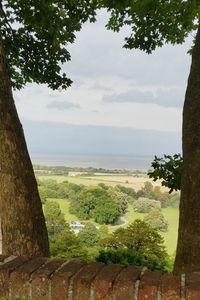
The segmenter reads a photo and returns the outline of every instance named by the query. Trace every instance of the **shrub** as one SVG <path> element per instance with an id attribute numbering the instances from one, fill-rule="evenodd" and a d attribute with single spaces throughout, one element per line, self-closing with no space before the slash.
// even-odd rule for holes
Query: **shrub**
<path id="1" fill-rule="evenodd" d="M 97 245 L 99 241 L 100 237 L 99 231 L 98 230 L 95 226 L 95 225 L 91 223 L 87 223 L 83 229 L 78 233 L 78 237 L 79 239 L 82 243 L 83 244 L 88 247 L 93 247 Z"/>
<path id="2" fill-rule="evenodd" d="M 132 249 L 109 249 L 105 250 L 100 250 L 98 255 L 96 259 L 98 262 L 102 262 L 106 264 L 119 264 L 128 265 L 141 266 L 145 266 L 149 269 L 153 270 L 158 269 L 164 271 L 168 270 L 169 269 L 168 265 L 168 261 L 160 261 L 154 257 L 150 258 L 148 258 L 140 253 L 139 253 Z"/>
<path id="3" fill-rule="evenodd" d="M 164 241 L 163 237 L 159 234 L 157 230 L 152 228 L 143 221 L 139 220 L 135 220 L 134 222 L 130 224 L 127 228 L 119 228 L 112 234 L 107 238 L 102 241 L 102 245 L 104 248 L 97 259 L 98 261 L 102 261 L 108 263 L 119 263 L 128 264 L 143 265 L 153 269 L 157 268 L 160 269 L 164 269 L 168 256 L 164 245 Z"/>
<path id="4" fill-rule="evenodd" d="M 176 193 L 174 194 L 168 199 L 167 204 L 167 205 L 172 207 L 174 208 L 178 208 L 180 203 L 180 195 Z"/>
<path id="5" fill-rule="evenodd" d="M 166 219 L 164 217 L 161 211 L 156 209 L 152 209 L 143 219 L 145 223 L 146 223 L 153 228 L 154 228 L 160 231 L 165 232 L 168 230 L 168 223 Z"/>
<path id="6" fill-rule="evenodd" d="M 156 209 L 161 209 L 161 205 L 160 201 L 157 201 L 155 200 L 142 197 L 141 197 L 133 203 L 134 209 L 136 212 L 143 213 L 148 213 L 151 209 L 155 208 Z"/>

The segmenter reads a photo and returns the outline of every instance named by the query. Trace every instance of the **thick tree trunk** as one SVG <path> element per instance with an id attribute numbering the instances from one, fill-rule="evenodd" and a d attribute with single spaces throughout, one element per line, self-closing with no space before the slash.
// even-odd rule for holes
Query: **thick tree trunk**
<path id="1" fill-rule="evenodd" d="M 178 274 L 185 272 L 200 271 L 200 24 L 199 27 L 192 55 L 192 64 L 188 82 L 183 113 L 183 136 L 182 140 L 183 144 L 183 164 L 181 184 L 181 196 L 180 211 L 179 230 L 177 251 L 174 269 L 174 273 Z"/>
<path id="2" fill-rule="evenodd" d="M 40 199 L 38 192 L 37 185 L 34 175 L 32 166 L 27 149 L 22 127 L 19 120 L 16 110 L 12 94 L 10 82 L 6 66 L 6 61 L 4 53 L 2 40 L 0 35 L 0 210 L 3 241 L 3 254 L 10 255 L 41 256 L 49 256 L 49 250 L 48 237 Z"/>

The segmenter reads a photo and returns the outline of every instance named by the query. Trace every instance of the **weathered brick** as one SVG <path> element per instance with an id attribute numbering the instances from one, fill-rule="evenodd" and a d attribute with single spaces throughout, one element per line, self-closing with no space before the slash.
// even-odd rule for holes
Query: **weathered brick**
<path id="1" fill-rule="evenodd" d="M 157 297 L 160 284 L 161 280 L 161 272 L 157 271 L 152 271 L 149 270 L 145 271 L 144 275 L 141 280 L 139 285 L 138 296 L 138 300 L 155 300 Z"/>
<path id="2" fill-rule="evenodd" d="M 29 280 L 32 273 L 44 264 L 47 260 L 46 258 L 39 258 L 39 257 L 30 260 L 21 266 L 11 273 L 10 277 L 11 297 L 12 300 L 17 299 L 21 299 L 19 300 L 25 299 L 29 299 L 31 290 L 30 291 L 31 288 Z"/>
<path id="3" fill-rule="evenodd" d="M 48 262 L 31 275 L 31 289 L 32 299 L 37 300 L 49 300 L 50 288 L 50 276 L 65 262 L 62 260 L 49 260 Z"/>
<path id="4" fill-rule="evenodd" d="M 71 277 L 77 273 L 81 268 L 84 264 L 83 262 L 73 260 L 65 264 L 64 264 L 62 268 L 60 268 L 58 272 L 55 272 L 51 279 L 51 300 L 66 300 L 68 296 L 68 291 Z"/>
<path id="5" fill-rule="evenodd" d="M 186 300 L 199 300 L 200 298 L 200 273 L 197 272 L 192 274 L 186 275 L 185 293 L 185 296 Z"/>
<path id="6" fill-rule="evenodd" d="M 180 300 L 181 290 L 181 280 L 180 276 L 174 276 L 171 274 L 165 274 L 162 276 L 161 283 L 161 299 L 164 300 Z"/>
<path id="7" fill-rule="evenodd" d="M 95 280 L 93 286 L 94 299 L 97 300 L 105 300 L 112 299 L 113 287 L 114 282 L 116 278 L 120 273 L 124 267 L 125 266 L 117 265 L 110 265 L 104 267 L 95 278 Z"/>
<path id="8" fill-rule="evenodd" d="M 7 300 L 42 300 L 48 299 L 55 300 L 86 300 L 90 299 L 97 300 L 133 300 L 136 292 L 137 300 L 153 300 L 157 299 L 168 300 L 178 300 L 183 296 L 185 300 L 200 300 L 200 273 L 195 273 L 186 275 L 185 287 L 181 289 L 181 280 L 180 276 L 174 276 L 171 274 L 166 274 L 162 275 L 160 271 L 145 271 L 141 279 L 141 268 L 132 266 L 125 267 L 118 265 L 111 265 L 107 266 L 101 263 L 94 263 L 88 264 L 78 261 L 50 260 L 46 258 L 33 258 L 19 257 L 17 258 L 0 256 L 0 299 Z"/>
<path id="9" fill-rule="evenodd" d="M 127 267 L 121 271 L 114 284 L 113 291 L 114 296 L 116 300 L 124 300 L 124 299 L 128 300 L 132 300 L 135 292 L 135 284 L 141 273 L 142 269 L 142 268 L 137 267 L 133 266 L 129 266 Z"/>
<path id="10" fill-rule="evenodd" d="M 91 290 L 91 285 L 94 279 L 97 274 L 102 268 L 104 265 L 101 263 L 96 263 L 98 262 L 90 264 L 83 266 L 83 267 L 80 271 L 74 278 L 73 280 L 72 295 L 73 295 L 72 299 L 75 300 L 88 300 L 90 296 Z"/>
<path id="11" fill-rule="evenodd" d="M 5 300 L 9 299 L 9 279 L 11 272 L 15 270 L 18 267 L 24 264 L 28 259 L 24 257 L 17 257 L 12 260 L 7 262 L 8 263 L 2 264 L 0 266 L 0 299 Z"/>

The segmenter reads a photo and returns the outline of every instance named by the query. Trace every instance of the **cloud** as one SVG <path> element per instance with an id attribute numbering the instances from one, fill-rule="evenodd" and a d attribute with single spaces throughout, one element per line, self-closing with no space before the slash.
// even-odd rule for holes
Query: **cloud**
<path id="1" fill-rule="evenodd" d="M 190 47 L 190 38 L 186 44 L 175 46 L 166 45 L 161 49 L 157 49 L 151 56 L 137 50 L 128 50 L 122 48 L 124 36 L 126 36 L 125 28 L 117 34 L 107 30 L 104 26 L 108 18 L 104 11 L 99 13 L 98 20 L 95 24 L 84 24 L 82 32 L 77 33 L 77 41 L 68 47 L 71 54 L 72 60 L 63 65 L 63 70 L 74 82 L 70 88 L 65 91 L 60 92 L 56 91 L 51 91 L 46 85 L 28 84 L 26 88 L 17 93 L 18 99 L 16 103 L 19 115 L 25 119 L 36 120 L 44 120 L 58 122 L 67 122 L 77 124 L 83 124 L 103 125 L 153 129 L 159 128 L 161 130 L 166 131 L 170 130 L 175 131 L 180 130 L 182 119 L 181 109 L 176 109 L 182 105 L 182 104 L 191 58 L 186 52 Z"/>
<path id="2" fill-rule="evenodd" d="M 47 105 L 47 108 L 54 109 L 54 108 L 60 110 L 65 110 L 74 109 L 72 108 L 80 109 L 80 105 L 79 104 L 66 101 L 55 101 L 57 100 L 53 101 Z"/>
<path id="3" fill-rule="evenodd" d="M 147 91 L 131 90 L 130 91 L 118 94 L 114 94 L 108 95 L 103 96 L 103 101 L 109 103 L 121 103 L 126 102 L 133 103 L 154 104 L 159 105 L 157 106 L 168 107 L 179 108 L 183 106 L 184 98 L 184 90 L 178 88 L 174 88 L 172 89 L 167 90 L 161 89 L 157 89 L 156 92 L 151 91 Z"/>
<path id="4" fill-rule="evenodd" d="M 72 86 L 75 88 L 79 88 L 85 85 L 85 80 L 78 78 L 80 77 L 74 77 L 73 75 L 73 81 Z"/>
<path id="5" fill-rule="evenodd" d="M 190 49 L 192 42 L 192 38 L 188 38 L 185 44 L 173 46 L 171 45 L 166 45 L 161 48 L 159 48 L 150 55 L 138 50 L 128 50 L 123 48 L 124 38 L 127 34 L 126 29 L 116 33 L 105 29 L 105 24 L 108 17 L 105 12 L 100 12 L 98 20 L 95 24 L 85 24 L 82 31 L 78 33 L 75 43 L 68 47 L 72 57 L 72 61 L 68 62 L 63 66 L 66 73 L 72 80 L 77 77 L 82 78 L 102 78 L 106 81 L 109 76 L 117 76 L 118 78 L 131 81 L 137 84 L 168 85 L 175 85 L 184 86 L 186 83 L 189 71 L 189 67 L 191 60 L 191 56 L 187 54 L 188 49 Z"/>
<path id="6" fill-rule="evenodd" d="M 108 86 L 105 84 L 106 82 L 103 84 L 99 81 L 95 81 L 92 87 L 93 89 L 105 91 L 112 91 L 112 88 Z"/>

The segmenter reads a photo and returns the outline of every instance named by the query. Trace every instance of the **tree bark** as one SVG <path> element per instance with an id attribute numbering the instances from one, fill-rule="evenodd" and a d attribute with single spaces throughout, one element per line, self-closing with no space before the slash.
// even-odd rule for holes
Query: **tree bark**
<path id="1" fill-rule="evenodd" d="M 3 47 L 3 42 L 0 33 L 0 206 L 1 222 L 3 241 L 3 254 L 8 255 L 37 256 L 49 256 L 49 250 L 48 237 L 40 199 L 34 174 L 27 148 L 22 127 L 20 123 L 14 103 L 10 81 L 8 74 L 5 55 Z"/>
<path id="2" fill-rule="evenodd" d="M 181 194 L 180 211 L 179 228 L 177 250 L 174 268 L 174 273 L 178 274 L 186 272 L 200 271 L 200 24 L 199 26 L 192 54 L 192 62 L 185 99 L 183 114 L 183 133 L 182 137 L 183 151 L 183 165 L 181 183 Z"/>

